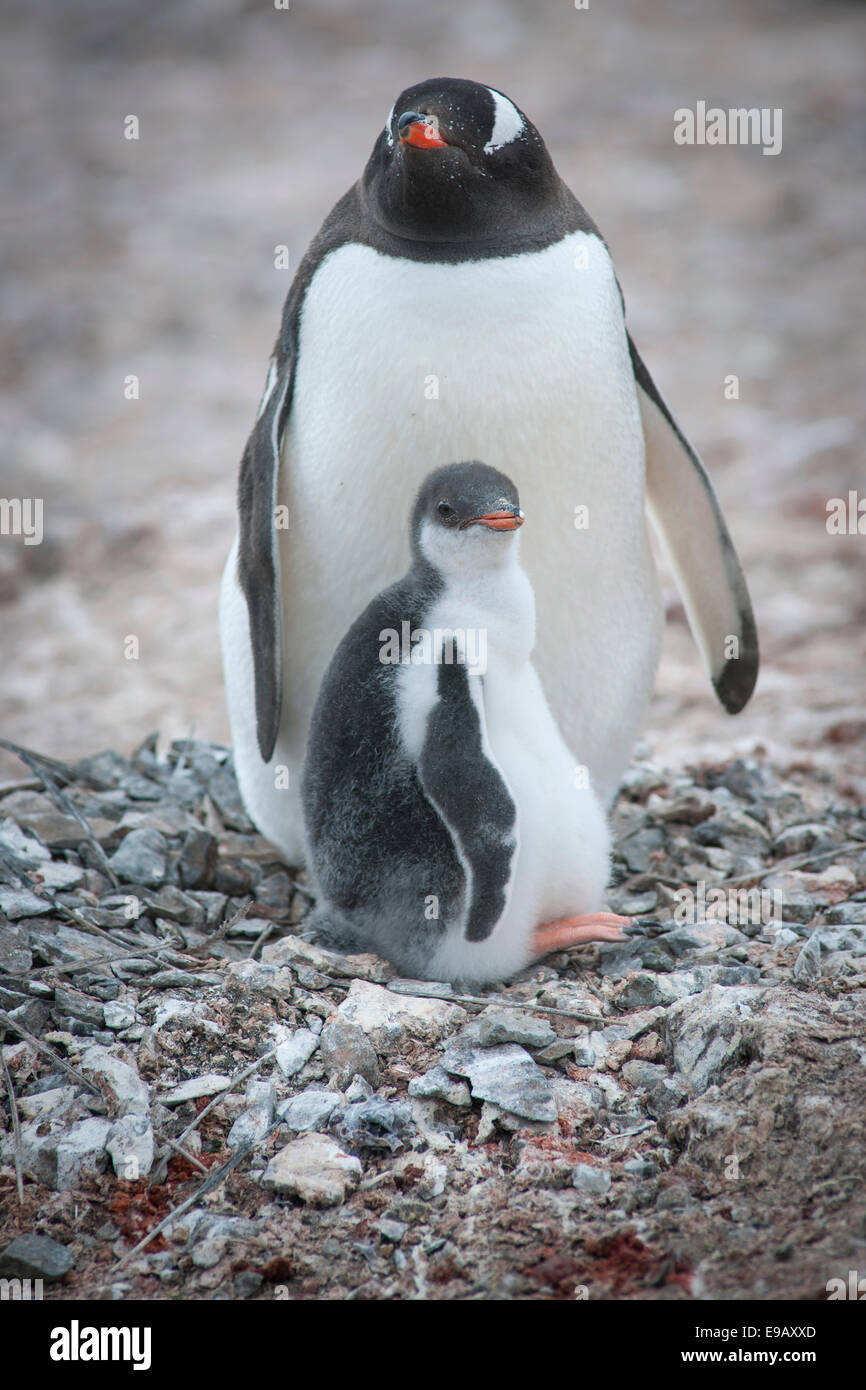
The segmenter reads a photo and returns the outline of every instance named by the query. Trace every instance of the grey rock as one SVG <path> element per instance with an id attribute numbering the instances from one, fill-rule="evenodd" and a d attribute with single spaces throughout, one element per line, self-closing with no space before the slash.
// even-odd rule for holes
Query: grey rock
<path id="1" fill-rule="evenodd" d="M 379 1055 L 394 1055 L 412 1038 L 429 1043 L 435 1043 L 459 1026 L 467 1017 L 466 1011 L 460 1006 L 437 999 L 398 995 L 370 981 L 354 979 L 347 996 L 339 1006 L 338 1013 L 347 1021 L 360 1026 Z"/>
<path id="2" fill-rule="evenodd" d="M 553 1043 L 557 1036 L 554 1029 L 546 1019 L 538 1018 L 523 1010 L 514 1010 L 493 1006 L 484 1010 L 478 1019 L 480 1039 L 483 1046 L 513 1043 L 532 1049 L 543 1048 Z"/>
<path id="3" fill-rule="evenodd" d="M 628 978 L 618 999 L 620 1006 L 629 1009 L 644 1009 L 656 1006 L 667 1006 L 684 997 L 695 992 L 699 987 L 694 972 L 683 971 L 662 975 L 651 972 L 642 971 L 634 974 Z"/>
<path id="4" fill-rule="evenodd" d="M 31 968 L 33 958 L 25 931 L 6 922 L 0 922 L 0 972 L 13 975 L 23 975 Z"/>
<path id="5" fill-rule="evenodd" d="M 582 1163 L 575 1166 L 572 1173 L 572 1186 L 579 1190 L 596 1195 L 604 1195 L 611 1189 L 611 1174 L 606 1170 L 587 1164 Z"/>
<path id="6" fill-rule="evenodd" d="M 636 831 L 617 842 L 616 849 L 632 872 L 645 872 L 649 869 L 653 853 L 663 848 L 665 841 L 664 833 L 654 826 Z"/>
<path id="7" fill-rule="evenodd" d="M 815 932 L 808 940 L 799 953 L 794 964 L 793 971 L 794 978 L 801 983 L 808 984 L 818 979 L 822 970 L 822 946 L 820 934 Z"/>
<path id="8" fill-rule="evenodd" d="M 369 1099 L 349 1104 L 332 1118 L 331 1127 L 353 1148 L 396 1152 L 407 1144 L 412 1118 L 412 1106 L 409 1102 L 388 1100 L 373 1096 Z"/>
<path id="9" fill-rule="evenodd" d="M 217 861 L 218 844 L 215 836 L 205 829 L 189 831 L 185 837 L 178 865 L 179 880 L 185 888 L 200 889 L 208 889 L 212 883 Z"/>
<path id="10" fill-rule="evenodd" d="M 106 1148 L 111 1158 L 117 1176 L 128 1181 L 135 1181 L 149 1174 L 153 1164 L 155 1148 L 154 1133 L 147 1114 L 129 1112 L 119 1119 L 112 1127 L 106 1139 Z"/>
<path id="11" fill-rule="evenodd" d="M 207 1269 L 213 1268 L 224 1256 L 230 1244 L 239 1240 L 248 1240 L 257 1234 L 257 1222 L 241 1217 L 218 1215 L 207 1215 L 197 1222 L 188 1242 L 187 1246 L 193 1264 L 198 1268 Z"/>
<path id="12" fill-rule="evenodd" d="M 43 915 L 51 911 L 51 904 L 47 899 L 39 897 L 28 889 L 0 886 L 0 911 L 12 921 L 27 917 Z"/>
<path id="13" fill-rule="evenodd" d="M 333 1113 L 341 1103 L 340 1095 L 332 1091 L 317 1089 L 310 1089 L 281 1102 L 277 1107 L 277 1112 L 289 1129 L 298 1132 L 324 1129 Z"/>
<path id="14" fill-rule="evenodd" d="M 736 944 L 747 945 L 747 937 L 735 927 L 719 920 L 699 922 L 692 925 L 683 925 L 666 932 L 658 938 L 658 944 L 677 958 L 693 953 L 715 953 L 725 947 Z"/>
<path id="15" fill-rule="evenodd" d="M 84 870 L 77 865 L 59 862 L 45 862 L 39 866 L 37 875 L 40 885 L 51 891 L 65 890 L 77 887 L 84 880 Z"/>
<path id="16" fill-rule="evenodd" d="M 807 822 L 790 826 L 777 835 L 773 843 L 774 852 L 780 856 L 794 855 L 813 850 L 830 849 L 841 839 L 840 833 L 833 827 L 820 823 Z"/>
<path id="17" fill-rule="evenodd" d="M 4 850 L 22 868 L 39 868 L 51 860 L 50 850 L 34 836 L 28 833 L 11 817 L 5 817 L 0 823 L 0 849 Z"/>
<path id="18" fill-rule="evenodd" d="M 358 1074 L 353 1077 L 349 1085 L 345 1088 L 344 1097 L 347 1102 L 352 1103 L 363 1100 L 369 1099 L 374 1095 L 374 1090 L 367 1080 L 362 1075 Z"/>
<path id="19" fill-rule="evenodd" d="M 374 1089 L 379 1083 L 379 1065 L 373 1046 L 362 1028 L 338 1015 L 323 1026 L 319 1042 L 321 1058 L 329 1074 L 342 1089 L 349 1084 L 356 1075 L 364 1077 Z"/>
<path id="20" fill-rule="evenodd" d="M 764 788 L 765 779 L 760 765 L 751 760 L 735 759 L 726 770 L 722 778 L 722 785 L 735 795 L 748 800 L 759 800 Z"/>
<path id="21" fill-rule="evenodd" d="M 745 1028 L 766 992 L 760 987 L 711 985 L 704 993 L 680 999 L 668 1011 L 666 1023 L 667 1049 L 674 1066 L 697 1091 L 703 1091 L 743 1057 Z"/>
<path id="22" fill-rule="evenodd" d="M 573 1053 L 575 1064 L 579 1067 L 595 1067 L 597 1059 L 596 1053 L 588 1038 L 579 1038 L 574 1042 Z"/>
<path id="23" fill-rule="evenodd" d="M 629 1084 L 644 1090 L 651 1090 L 658 1086 L 666 1076 L 665 1068 L 661 1065 L 638 1059 L 628 1061 L 622 1066 L 620 1074 Z"/>
<path id="24" fill-rule="evenodd" d="M 650 1089 L 646 1104 L 646 1108 L 649 1114 L 658 1119 L 683 1104 L 689 1097 L 689 1091 L 679 1078 L 665 1076 L 654 1086 Z"/>
<path id="25" fill-rule="evenodd" d="M 136 1021 L 136 1010 L 131 1002 L 118 1000 L 106 1002 L 103 1006 L 103 1020 L 106 1028 L 115 1031 L 121 1031 L 133 1026 Z"/>
<path id="26" fill-rule="evenodd" d="M 506 1111 L 530 1120 L 549 1122 L 556 1120 L 557 1110 L 553 1093 L 540 1069 L 526 1051 L 517 1044 L 507 1044 L 487 1049 L 452 1048 L 441 1059 L 441 1066 L 449 1072 L 468 1077 L 474 1098 L 489 1101 Z"/>
<path id="27" fill-rule="evenodd" d="M 866 925 L 866 902 L 860 901 L 847 901 L 825 908 L 824 915 L 825 920 L 828 925 Z M 863 951 L 866 951 L 866 932 L 863 936 L 864 942 Z M 854 949 L 851 947 L 833 949 Z"/>
<path id="28" fill-rule="evenodd" d="M 233 768 L 229 765 L 224 765 L 216 770 L 211 776 L 208 782 L 208 792 L 216 807 L 224 823 L 229 828 L 247 834 L 254 832 L 254 826 L 247 815 L 240 796 Z"/>
<path id="29" fill-rule="evenodd" d="M 389 1218 L 382 1218 L 378 1224 L 379 1231 L 383 1239 L 393 1244 L 397 1244 L 402 1241 L 409 1227 L 404 1222 Z"/>
<path id="30" fill-rule="evenodd" d="M 650 1179 L 658 1175 L 658 1167 L 653 1160 L 644 1156 L 636 1155 L 626 1160 L 623 1165 L 625 1171 L 634 1176 L 644 1179 Z"/>
<path id="31" fill-rule="evenodd" d="M 170 1107 L 203 1097 L 209 1097 L 228 1089 L 232 1083 L 230 1077 L 217 1073 L 207 1073 L 200 1076 L 191 1078 L 179 1084 L 159 1097 L 161 1104 Z"/>
<path id="32" fill-rule="evenodd" d="M 150 1088 L 142 1079 L 132 1062 L 115 1055 L 102 1046 L 91 1046 L 83 1053 L 80 1065 L 83 1072 L 100 1079 L 108 1088 L 114 1098 L 120 1117 L 130 1113 L 147 1115 L 150 1107 Z"/>
<path id="33" fill-rule="evenodd" d="M 264 1137 L 273 1119 L 276 1096 L 273 1081 L 253 1078 L 247 1084 L 245 1096 L 247 1107 L 235 1120 L 226 1139 L 226 1144 L 229 1149 L 234 1150 L 250 1142 L 256 1142 Z"/>
<path id="34" fill-rule="evenodd" d="M 435 1066 L 421 1076 L 410 1080 L 408 1088 L 409 1095 L 414 1097 L 438 1099 L 461 1108 L 469 1107 L 472 1103 L 469 1086 L 465 1081 L 454 1079 L 442 1066 Z"/>
<path id="35" fill-rule="evenodd" d="M 300 1071 L 319 1046 L 319 1038 L 308 1029 L 302 1028 L 292 1033 L 290 1037 L 276 1047 L 276 1063 L 283 1074 L 288 1080 Z"/>
<path id="36" fill-rule="evenodd" d="M 106 1163 L 105 1148 L 107 1139 L 112 1127 L 112 1121 L 101 1118 L 92 1117 L 70 1124 L 63 1119 L 37 1120 L 21 1127 L 23 1165 L 34 1172 L 39 1181 L 56 1190 L 67 1190 L 77 1185 L 83 1172 L 98 1172 Z M 4 1151 L 5 1161 L 12 1163 L 12 1149 L 11 1138 L 0 1140 L 0 1150 Z"/>
<path id="37" fill-rule="evenodd" d="M 154 829 L 137 829 L 129 832 L 109 861 L 117 876 L 124 881 L 145 886 L 157 887 L 164 882 L 167 871 L 167 841 L 161 833 Z"/>
<path id="38" fill-rule="evenodd" d="M 104 1021 L 104 1007 L 101 1001 L 92 999 L 78 990 L 59 985 L 55 988 L 54 999 L 56 1008 L 64 1013 L 92 1024 L 100 1028 Z"/>
<path id="39" fill-rule="evenodd" d="M 296 1196 L 304 1202 L 317 1206 L 333 1206 L 341 1203 L 349 1191 L 360 1180 L 362 1169 L 361 1161 L 355 1156 L 347 1154 L 331 1137 L 312 1131 L 293 1140 L 276 1153 L 268 1164 L 262 1179 L 262 1186 Z"/>
<path id="40" fill-rule="evenodd" d="M 0 1276 L 41 1279 L 49 1282 L 62 1278 L 73 1267 L 73 1257 L 68 1249 L 56 1241 L 44 1235 L 33 1233 L 26 1233 L 15 1238 L 0 1254 Z"/>
<path id="41" fill-rule="evenodd" d="M 18 1107 L 21 1114 L 29 1119 L 52 1115 L 61 1115 L 69 1111 L 76 1099 L 76 1092 L 74 1087 L 67 1085 L 51 1086 L 36 1093 L 22 1096 L 18 1098 Z"/>

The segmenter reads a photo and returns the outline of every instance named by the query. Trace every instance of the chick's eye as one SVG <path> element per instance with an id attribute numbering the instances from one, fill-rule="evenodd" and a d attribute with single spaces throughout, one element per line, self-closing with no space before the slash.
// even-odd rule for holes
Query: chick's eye
<path id="1" fill-rule="evenodd" d="M 440 501 L 437 506 L 437 513 L 443 524 L 452 525 L 456 522 L 457 518 L 456 510 L 444 501 Z"/>

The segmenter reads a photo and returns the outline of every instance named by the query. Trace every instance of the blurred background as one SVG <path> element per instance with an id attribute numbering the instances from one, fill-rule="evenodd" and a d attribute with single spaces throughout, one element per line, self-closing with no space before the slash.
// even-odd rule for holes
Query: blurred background
<path id="1" fill-rule="evenodd" d="M 290 275 L 327 211 L 359 174 L 398 91 L 429 75 L 467 76 L 503 88 L 538 125 L 562 174 L 606 234 L 626 298 L 631 330 L 659 385 L 710 468 L 746 570 L 758 617 L 764 663 L 756 697 L 735 721 L 716 704 L 671 584 L 666 647 L 646 741 L 658 759 L 683 762 L 763 745 L 788 759 L 826 760 L 829 772 L 866 796 L 866 535 L 828 535 L 827 499 L 866 494 L 864 459 L 866 148 L 866 6 L 789 0 L 623 0 L 576 10 L 572 0 L 292 0 L 287 11 L 266 0 L 80 0 L 64 6 L 4 2 L 0 112 L 2 127 L 2 389 L 0 393 L 0 496 L 44 498 L 44 543 L 0 536 L 0 729 L 5 736 L 67 761 L 108 746 L 127 753 L 151 731 L 228 740 L 215 612 L 220 571 L 233 534 L 236 467 L 257 406 Z M 783 108 L 783 151 L 766 157 L 759 147 L 690 147 L 674 144 L 674 111 L 697 104 Z M 274 269 L 276 245 L 289 245 L 291 271 Z M 0 778 L 22 775 L 19 763 L 0 754 Z M 124 139 L 124 118 L 138 116 L 140 139 Z M 139 377 L 139 400 L 124 399 L 125 378 Z M 725 399 L 725 377 L 739 377 L 739 400 Z M 138 637 L 138 660 L 124 656 L 128 636 Z"/>

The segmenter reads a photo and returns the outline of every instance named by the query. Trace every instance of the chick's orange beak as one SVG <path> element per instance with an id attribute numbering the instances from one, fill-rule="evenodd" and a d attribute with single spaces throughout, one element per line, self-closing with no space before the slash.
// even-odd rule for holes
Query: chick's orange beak
<path id="1" fill-rule="evenodd" d="M 523 525 L 525 518 L 523 511 L 519 509 L 500 510 L 491 512 L 473 519 L 468 525 L 481 524 L 491 529 L 499 531 L 513 531 Z"/>

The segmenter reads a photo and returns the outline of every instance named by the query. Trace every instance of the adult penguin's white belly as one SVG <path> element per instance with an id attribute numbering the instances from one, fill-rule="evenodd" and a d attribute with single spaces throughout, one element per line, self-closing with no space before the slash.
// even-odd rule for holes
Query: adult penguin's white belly
<path id="1" fill-rule="evenodd" d="M 540 252 L 451 264 L 399 260 L 354 243 L 333 251 L 316 271 L 303 303 L 291 417 L 282 458 L 279 502 L 288 506 L 289 528 L 280 532 L 284 642 L 282 714 L 274 758 L 263 765 L 256 743 L 251 661 L 233 659 L 226 672 L 238 775 L 248 810 L 290 861 L 300 858 L 301 834 L 297 790 L 309 718 L 324 670 L 345 628 L 377 591 L 406 571 L 409 559 L 403 520 L 421 481 L 430 470 L 450 461 L 480 459 L 515 479 L 528 518 L 521 557 L 536 594 L 538 636 L 534 660 L 557 722 L 577 764 L 586 765 L 602 802 L 613 797 L 652 690 L 663 615 L 644 508 L 644 442 L 619 295 L 608 253 L 596 237 L 578 231 Z M 247 614 L 234 574 L 234 551 L 223 582 L 223 641 L 234 653 Z"/>

